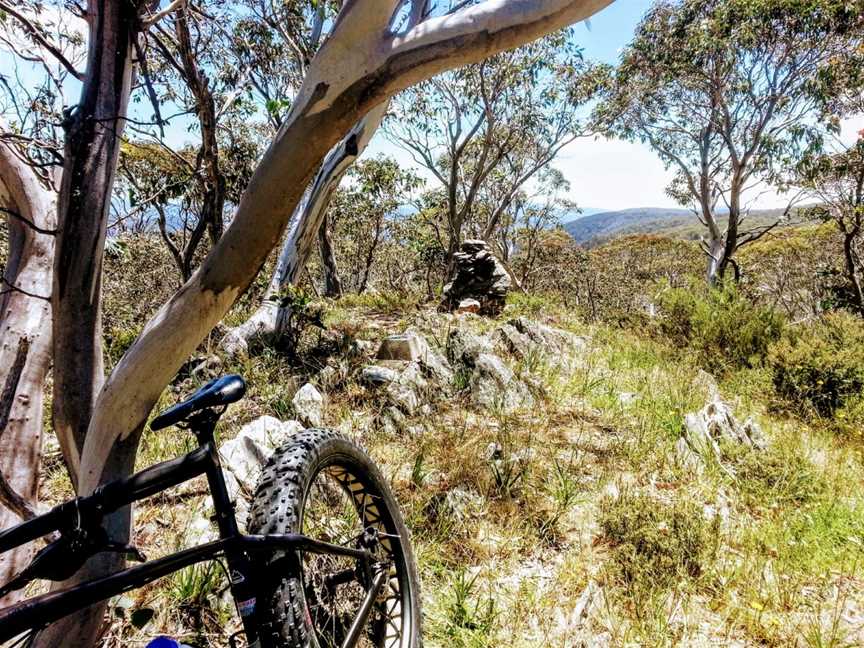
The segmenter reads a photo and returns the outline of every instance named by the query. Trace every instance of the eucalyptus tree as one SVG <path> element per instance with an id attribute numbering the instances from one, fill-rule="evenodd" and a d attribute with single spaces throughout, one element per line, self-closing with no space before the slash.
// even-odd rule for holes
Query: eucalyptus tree
<path id="1" fill-rule="evenodd" d="M 307 1 L 239 0 L 235 5 L 238 14 L 229 27 L 221 26 L 229 43 L 233 65 L 240 73 L 238 78 L 243 84 L 249 99 L 259 107 L 273 134 L 281 126 L 303 81 L 307 69 L 322 41 L 325 25 L 337 16 L 341 4 L 333 0 Z"/>
<path id="2" fill-rule="evenodd" d="M 112 225 L 121 230 L 130 227 L 146 231 L 156 230 L 171 255 L 180 283 L 188 279 L 204 254 L 207 244 L 212 245 L 220 236 L 226 214 L 237 201 L 248 181 L 259 152 L 257 134 L 245 124 L 239 124 L 232 120 L 221 124 L 214 141 L 218 146 L 217 153 L 204 153 L 204 142 L 173 147 L 164 142 L 140 138 L 124 144 L 119 161 L 121 208 Z M 213 156 L 213 176 L 201 169 L 205 156 Z"/>
<path id="3" fill-rule="evenodd" d="M 836 60 L 861 47 L 861 32 L 853 27 L 861 21 L 863 2 L 840 0 L 662 0 L 654 5 L 637 29 L 635 37 L 622 56 L 611 95 L 601 111 L 618 135 L 643 141 L 652 147 L 676 176 L 666 191 L 682 204 L 691 205 L 708 232 L 702 246 L 708 257 L 707 281 L 714 283 L 723 277 L 730 265 L 737 271 L 734 254 L 742 246 L 761 237 L 775 225 L 747 229 L 747 191 L 766 183 L 779 183 L 784 170 L 802 156 L 818 148 L 832 123 L 816 119 L 825 100 L 818 91 L 820 75 Z"/>
<path id="4" fill-rule="evenodd" d="M 51 299 L 59 169 L 63 162 L 63 123 L 64 87 L 76 81 L 83 53 L 82 39 L 74 20 L 64 21 L 49 12 L 37 18 L 30 3 L 0 3 L 0 50 L 3 62 L 0 72 L 0 216 L 5 226 L 5 258 L 0 259 L 0 528 L 5 528 L 33 515 L 38 503 L 39 462 L 42 443 L 44 385 L 51 358 Z M 30 561 L 34 548 L 28 545 L 0 556 L 0 581 L 7 581 Z M 12 603 L 21 593 L 5 596 L 0 605 Z"/>
<path id="5" fill-rule="evenodd" d="M 460 246 L 467 223 L 476 216 L 479 197 L 492 176 L 498 191 L 493 202 L 486 201 L 484 222 L 478 233 L 483 239 L 491 239 L 517 192 L 539 171 L 549 164 L 567 144 L 594 131 L 593 125 L 584 115 L 585 107 L 601 89 L 607 72 L 606 67 L 585 62 L 575 44 L 572 30 L 564 30 L 514 51 L 494 56 L 480 63 L 440 75 L 401 94 L 395 102 L 392 116 L 385 127 L 389 137 L 413 156 L 414 160 L 429 171 L 443 188 L 446 198 L 447 251 L 450 258 Z"/>
<path id="6" fill-rule="evenodd" d="M 864 131 L 856 143 L 839 152 L 817 154 L 803 161 L 799 168 L 799 182 L 818 203 L 808 210 L 823 220 L 833 222 L 842 237 L 844 272 L 844 277 L 848 285 L 843 301 L 859 314 L 864 315 Z"/>
<path id="7" fill-rule="evenodd" d="M 346 186 L 335 193 L 328 214 L 335 238 L 340 244 L 338 257 L 349 271 L 345 276 L 344 287 L 361 294 L 368 287 L 377 250 L 391 237 L 391 225 L 402 217 L 399 211 L 414 190 L 420 186 L 422 180 L 411 170 L 402 169 L 394 158 L 378 157 L 360 161 L 348 172 Z"/>
<path id="8" fill-rule="evenodd" d="M 232 36 L 234 54 L 250 90 L 249 94 L 257 103 L 267 118 L 267 123 L 274 132 L 279 128 L 304 77 L 309 64 L 321 42 L 326 24 L 334 19 L 341 4 L 332 0 L 309 1 L 305 0 L 275 3 L 270 0 L 243 0 L 244 14 L 235 27 Z M 319 250 L 325 275 L 326 293 L 335 297 L 341 292 L 334 248 L 326 213 L 332 193 L 346 171 L 363 150 L 361 146 L 357 151 L 343 152 L 343 164 L 328 166 L 329 174 L 318 183 L 321 198 L 307 201 L 307 208 L 325 213 L 318 234 Z M 270 318 L 270 324 L 274 326 L 282 319 L 270 308 L 275 302 L 270 298 L 287 287 L 297 277 L 284 274 L 285 265 L 280 263 L 276 267 L 283 272 L 274 274 L 262 308 L 249 321 L 256 322 L 261 314 Z M 363 139 L 364 147 L 378 126 L 367 121 L 366 135 Z M 289 256 L 292 252 L 287 239 L 281 257 Z M 234 339 L 239 331 L 228 337 Z M 278 336 L 279 331 L 274 329 L 272 333 Z"/>
<path id="9" fill-rule="evenodd" d="M 29 0 L 0 4 L 4 43 L 14 64 L 30 65 L 30 72 L 43 72 L 50 80 L 43 98 L 60 97 L 68 84 L 74 90 L 80 89 L 80 99 L 51 125 L 42 124 L 39 137 L 25 140 L 27 144 L 45 144 L 52 158 L 39 165 L 20 165 L 4 162 L 4 182 L 8 212 L 28 214 L 29 228 L 52 237 L 51 293 L 29 295 L 50 300 L 52 327 L 50 356 L 53 360 L 53 424 L 73 483 L 77 485 L 84 441 L 96 398 L 104 379 L 101 331 L 101 285 L 104 245 L 117 161 L 133 82 L 134 54 L 141 33 L 161 19 L 156 3 L 140 0 L 118 3 L 93 0 L 84 8 L 74 2 Z M 101 607 L 76 619 L 77 632 L 46 633 L 41 645 L 87 645 L 101 622 Z M 3 366 L 5 384 L 18 402 L 24 402 L 30 383 L 21 380 L 27 370 L 14 362 Z M 18 113 L 29 117 L 35 112 L 51 113 L 49 100 L 35 109 L 32 98 L 40 94 L 22 82 L 20 99 L 27 107 Z M 35 199 L 40 190 L 50 189 L 56 165 L 63 168 L 56 195 Z M 20 124 L 11 123 L 3 129 L 3 140 L 21 140 Z M 56 213 L 45 217 L 47 226 L 33 225 L 43 220 L 35 206 L 56 203 Z M 134 463 L 134 454 L 125 454 L 113 468 L 126 473 Z M 39 176 L 27 173 L 27 167 L 47 169 L 50 180 L 39 188 Z M 87 32 L 86 56 L 73 57 L 69 50 L 83 44 Z M 8 314 L 26 315 L 27 304 L 19 304 Z M 102 570 L 113 568 L 115 562 L 96 559 Z M 39 449 L 37 444 L 15 448 L 20 453 Z M 32 354 L 34 362 L 47 363 L 46 354 Z M 18 91 L 5 80 L 4 87 L 10 97 Z M 20 292 L 22 277 L 17 278 L 14 292 Z M 26 158 L 20 148 L 11 154 Z M 52 133 L 58 140 L 44 142 Z M 30 196 L 23 196 L 20 186 L 26 188 Z M 31 402 L 39 405 L 41 394 Z"/>

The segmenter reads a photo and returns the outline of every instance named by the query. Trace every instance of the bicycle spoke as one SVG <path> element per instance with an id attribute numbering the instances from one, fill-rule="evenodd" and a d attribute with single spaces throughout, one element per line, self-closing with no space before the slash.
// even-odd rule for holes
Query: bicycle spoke
<path id="1" fill-rule="evenodd" d="M 368 534 L 366 529 L 375 529 L 374 553 L 378 561 L 392 563 L 392 541 L 401 539 L 397 534 L 388 533 L 381 516 L 378 497 L 367 491 L 362 482 L 342 468 L 334 466 L 320 473 L 309 491 L 303 522 L 303 533 L 314 538 L 354 548 L 361 547 Z M 358 569 L 353 559 L 328 555 L 303 555 L 306 580 L 307 600 L 316 602 L 310 609 L 314 624 L 319 630 L 319 644 L 324 648 L 340 646 L 367 593 L 366 587 L 356 577 L 348 579 L 347 574 Z M 366 630 L 357 645 L 361 647 L 397 646 L 401 631 L 400 597 L 398 580 L 390 574 L 382 587 L 379 598 L 370 615 Z"/>

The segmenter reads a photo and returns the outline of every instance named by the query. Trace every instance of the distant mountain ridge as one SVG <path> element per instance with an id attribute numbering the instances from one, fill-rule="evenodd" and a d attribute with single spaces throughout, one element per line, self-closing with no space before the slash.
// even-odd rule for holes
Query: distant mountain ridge
<path id="1" fill-rule="evenodd" d="M 706 231 L 692 211 L 684 209 L 668 208 L 638 207 L 614 211 L 605 211 L 582 216 L 563 224 L 564 229 L 579 243 L 589 247 L 600 244 L 613 238 L 633 234 L 659 234 L 682 239 L 697 240 Z M 772 224 L 782 213 L 783 209 L 753 210 L 746 221 L 746 229 Z"/>
<path id="2" fill-rule="evenodd" d="M 577 212 L 571 213 L 570 218 L 567 219 L 567 222 L 575 221 L 598 213 L 608 212 L 610 210 L 606 208 L 579 207 Z"/>

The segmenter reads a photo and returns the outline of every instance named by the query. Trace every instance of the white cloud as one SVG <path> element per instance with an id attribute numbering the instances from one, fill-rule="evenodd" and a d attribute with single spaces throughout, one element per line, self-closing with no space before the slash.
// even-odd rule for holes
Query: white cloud
<path id="1" fill-rule="evenodd" d="M 567 145 L 553 164 L 562 171 L 571 184 L 570 198 L 583 207 L 593 207 L 613 210 L 642 206 L 673 206 L 674 202 L 663 192 L 672 177 L 672 172 L 665 170 L 661 161 L 650 149 L 641 144 L 615 139 L 595 138 L 584 138 Z"/>
<path id="2" fill-rule="evenodd" d="M 661 161 L 647 145 L 614 139 L 596 138 L 577 140 L 564 149 L 558 159 L 553 164 L 562 170 L 572 187 L 570 197 L 583 207 L 594 207 L 614 210 L 632 207 L 679 207 L 664 191 L 673 176 L 673 171 L 665 169 Z M 750 190 L 745 197 L 745 202 L 752 202 L 753 207 L 763 209 L 785 207 L 790 197 L 762 184 Z M 864 115 L 859 115 L 841 122 L 841 142 L 848 146 L 856 140 L 859 132 L 864 128 Z"/>

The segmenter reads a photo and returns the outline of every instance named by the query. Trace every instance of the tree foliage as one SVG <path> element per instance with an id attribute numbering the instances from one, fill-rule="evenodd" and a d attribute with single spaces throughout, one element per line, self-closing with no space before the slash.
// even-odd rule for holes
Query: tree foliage
<path id="1" fill-rule="evenodd" d="M 596 95 L 608 72 L 606 67 L 585 61 L 575 44 L 569 29 L 516 50 L 492 57 L 478 64 L 443 74 L 413 88 L 396 98 L 393 117 L 386 124 L 388 135 L 412 155 L 417 163 L 429 170 L 443 188 L 442 203 L 448 254 L 457 249 L 467 228 L 481 238 L 491 239 L 501 224 L 501 220 L 524 185 L 555 158 L 562 148 L 580 136 L 593 132 L 593 126 L 586 117 L 584 107 Z"/>
<path id="2" fill-rule="evenodd" d="M 361 293 L 366 290 L 373 275 L 373 265 L 387 255 L 387 248 L 392 248 L 396 229 L 405 216 L 399 210 L 412 192 L 420 186 L 421 180 L 413 171 L 401 168 L 397 161 L 392 158 L 380 156 L 359 161 L 348 173 L 343 186 L 335 195 L 328 215 L 335 238 L 339 243 L 337 254 L 339 266 L 349 270 L 345 277 L 346 289 Z M 399 254 L 394 249 L 389 254 Z"/>
<path id="3" fill-rule="evenodd" d="M 864 136 L 854 144 L 843 151 L 810 156 L 799 165 L 799 182 L 819 203 L 809 211 L 823 220 L 833 222 L 841 234 L 846 286 L 839 296 L 841 303 L 849 305 L 859 313 L 864 314 L 864 233 L 864 142 Z"/>
<path id="4" fill-rule="evenodd" d="M 747 191 L 766 184 L 781 184 L 783 172 L 804 155 L 819 149 L 827 131 L 837 130 L 836 122 L 815 119 L 828 103 L 828 88 L 820 80 L 824 71 L 860 48 L 864 34 L 861 29 L 862 2 L 808 0 L 660 0 L 648 13 L 622 57 L 611 95 L 600 111 L 620 136 L 647 142 L 676 174 L 667 192 L 683 205 L 692 205 L 708 231 L 703 250 L 709 255 L 709 278 L 722 277 L 740 247 L 762 236 L 770 227 L 746 230 Z"/>

